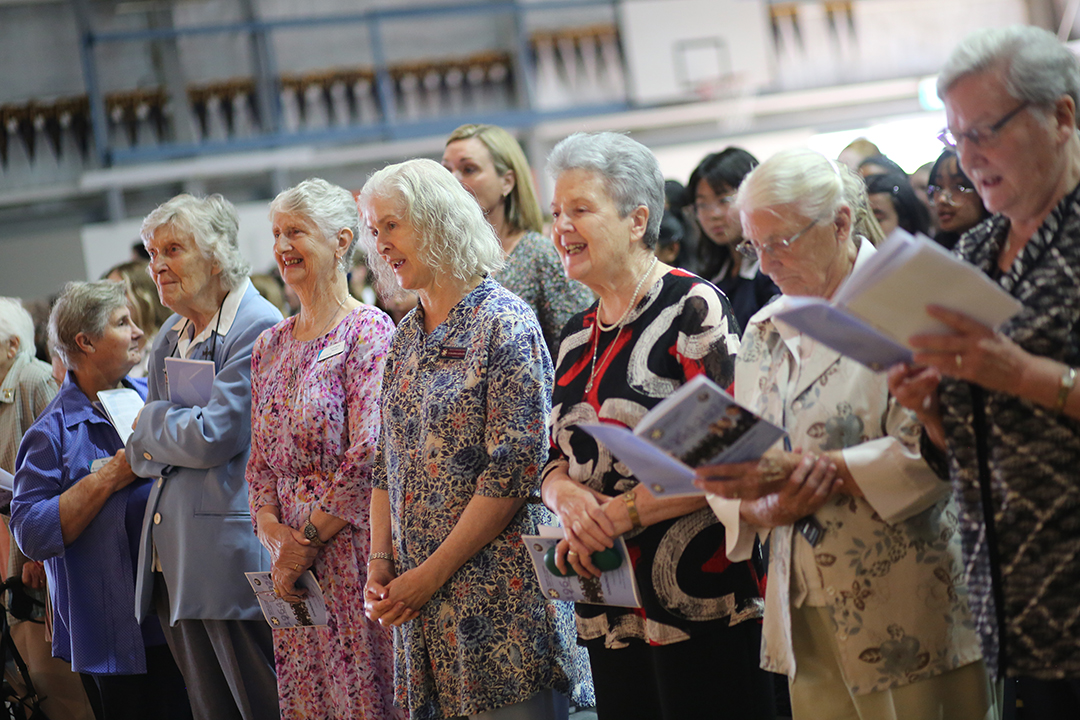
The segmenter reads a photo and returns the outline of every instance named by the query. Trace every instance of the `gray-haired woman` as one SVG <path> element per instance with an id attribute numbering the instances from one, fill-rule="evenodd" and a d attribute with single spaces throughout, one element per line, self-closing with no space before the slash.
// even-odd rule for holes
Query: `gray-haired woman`
<path id="1" fill-rule="evenodd" d="M 183 680 L 164 641 L 157 617 L 136 621 L 134 572 L 141 521 L 152 481 L 136 477 L 128 463 L 120 436 L 97 405 L 98 392 L 126 386 L 145 396 L 145 383 L 126 376 L 139 359 L 141 331 L 132 321 L 123 284 L 108 282 L 68 284 L 50 317 L 50 339 L 70 370 L 61 390 L 25 435 L 18 457 L 11 525 L 19 545 L 29 557 L 45 562 L 54 614 L 52 646 L 54 656 L 67 660 L 98 692 L 105 718 L 191 717 Z"/>
<path id="2" fill-rule="evenodd" d="M 445 168 L 430 160 L 412 160 L 377 172 L 364 187 L 359 202 L 367 230 L 362 235 L 383 274 L 389 268 L 402 288 L 418 293 L 419 305 L 398 327 L 386 365 L 382 395 L 383 423 L 371 503 L 372 550 L 366 592 L 368 615 L 395 629 L 397 699 L 413 719 L 469 717 L 550 719 L 567 715 L 567 700 L 553 690 L 569 694 L 573 688 L 569 670 L 574 650 L 568 615 L 542 597 L 520 535 L 534 532 L 543 507 L 528 500 L 537 496 L 551 386 L 551 362 L 535 315 L 523 301 L 487 276 L 502 263 L 503 251 L 478 205 Z"/>
<path id="3" fill-rule="evenodd" d="M 793 718 L 932 719 L 982 720 L 993 702 L 968 606 L 955 510 L 948 484 L 939 480 L 919 455 L 919 422 L 890 396 L 885 377 L 772 319 L 791 294 L 830 298 L 844 280 L 876 252 L 869 238 L 880 237 L 862 181 L 852 172 L 814 151 L 797 149 L 780 152 L 751 171 L 740 187 L 738 198 L 746 244 L 784 295 L 752 316 L 736 360 L 735 398 L 788 433 L 784 449 L 772 451 L 765 462 L 703 469 L 704 487 L 729 499 L 713 499 L 714 508 L 728 530 L 730 558 L 746 557 L 761 533 L 772 533 L 761 661 L 766 669 L 789 676 Z"/>
<path id="4" fill-rule="evenodd" d="M 581 604 L 576 605 L 578 636 L 589 651 L 600 719 L 680 720 L 692 717 L 773 718 L 773 681 L 757 664 L 762 606 L 757 570 L 749 562 L 729 563 L 724 557 L 725 530 L 700 497 L 660 499 L 648 492 L 610 452 L 579 427 L 580 423 L 604 421 L 632 428 L 649 410 L 694 376 L 704 374 L 725 388 L 732 382 L 734 354 L 738 347 L 737 323 L 726 298 L 710 282 L 658 262 L 653 254 L 664 205 L 664 181 L 655 157 L 645 146 L 620 134 L 603 133 L 568 137 L 554 148 L 547 164 L 555 180 L 553 238 L 567 274 L 599 294 L 599 302 L 571 319 L 562 333 L 551 413 L 551 448 L 543 480 L 543 499 L 559 516 L 567 538 L 557 549 L 559 567 L 569 564 L 583 577 L 600 576 L 589 555 L 612 545 L 615 536 L 625 537 L 644 605 L 641 610 Z"/>
<path id="5" fill-rule="evenodd" d="M 362 589 L 366 581 L 370 537 L 368 520 L 374 452 L 380 425 L 379 387 L 394 325 L 383 312 L 350 296 L 344 270 L 350 267 L 360 219 L 352 192 L 316 177 L 280 193 L 270 205 L 275 255 L 281 276 L 300 298 L 299 314 L 286 319 L 261 336 L 252 354 L 252 451 L 247 469 L 252 517 L 273 564 L 271 574 L 278 595 L 293 602 L 298 599 L 293 583 L 310 568 L 321 586 L 330 618 L 328 626 L 275 629 L 274 635 L 282 718 L 365 718 L 383 720 L 399 716 L 393 706 L 391 640 L 388 630 L 365 618 Z"/>
<path id="6" fill-rule="evenodd" d="M 243 573 L 271 568 L 269 559 L 251 530 L 245 469 L 249 454 L 251 406 L 250 372 L 252 347 L 260 333 L 281 320 L 281 314 L 254 289 L 246 275 L 247 267 L 237 247 L 238 217 L 232 205 L 220 195 L 201 198 L 180 194 L 152 211 L 143 222 L 141 233 L 150 258 L 149 269 L 163 304 L 175 312 L 161 329 L 150 352 L 148 399 L 126 448 L 131 465 L 141 476 L 162 478 L 152 487 L 142 539 L 137 582 L 138 613 L 149 613 L 153 603 L 183 674 L 198 718 L 242 717 L 246 720 L 278 717 L 278 702 L 271 632 Z M 209 362 L 200 371 L 204 390 L 209 385 L 208 401 L 181 401 L 179 378 L 170 386 L 166 363 L 168 357 Z"/>

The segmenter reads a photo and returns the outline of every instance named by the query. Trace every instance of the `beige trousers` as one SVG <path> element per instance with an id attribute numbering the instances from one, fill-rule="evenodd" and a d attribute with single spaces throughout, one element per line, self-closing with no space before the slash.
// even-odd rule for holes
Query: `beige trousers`
<path id="1" fill-rule="evenodd" d="M 73 672 L 66 661 L 51 656 L 51 644 L 45 637 L 45 625 L 37 623 L 21 622 L 12 626 L 11 634 L 16 646 L 27 665 L 31 679 L 39 696 L 43 698 L 42 708 L 50 720 L 95 720 L 78 673 Z M 19 692 L 24 692 L 21 675 L 16 672 L 14 677 L 10 678 Z"/>
<path id="2" fill-rule="evenodd" d="M 837 643 L 827 608 L 819 607 L 792 608 L 792 638 L 797 667 L 796 677 L 789 684 L 794 720 L 997 720 L 1000 716 L 1000 701 L 993 689 L 982 660 L 942 674 L 893 689 L 858 695 L 849 692 L 840 668 Z"/>

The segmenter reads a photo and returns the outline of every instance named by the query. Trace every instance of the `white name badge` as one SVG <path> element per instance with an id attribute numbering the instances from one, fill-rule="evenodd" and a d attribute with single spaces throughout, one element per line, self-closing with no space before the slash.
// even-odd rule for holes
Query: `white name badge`
<path id="1" fill-rule="evenodd" d="M 113 458 L 108 457 L 106 458 L 100 458 L 95 460 L 91 463 L 90 470 L 91 473 L 96 473 L 103 467 Z"/>
<path id="2" fill-rule="evenodd" d="M 338 342 L 324 348 L 319 354 L 317 358 L 317 363 L 322 361 L 340 354 L 345 351 L 346 344 L 343 340 Z"/>

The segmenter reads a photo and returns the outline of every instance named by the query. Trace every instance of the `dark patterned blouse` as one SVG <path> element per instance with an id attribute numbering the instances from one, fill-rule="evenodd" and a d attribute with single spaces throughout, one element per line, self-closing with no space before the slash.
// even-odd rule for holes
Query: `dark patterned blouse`
<path id="1" fill-rule="evenodd" d="M 947 460 L 930 443 L 923 441 L 924 456 L 943 476 L 948 471 L 960 500 L 961 522 L 972 606 L 988 666 L 997 660 L 999 640 L 976 448 L 977 424 L 985 439 L 1003 596 L 1004 646 L 1009 672 L 1045 679 L 1080 678 L 1080 622 L 1076 616 L 1080 589 L 1080 422 L 1011 394 L 973 388 L 969 383 L 944 377 L 939 388 L 942 418 L 947 438 Z M 1080 186 L 1059 201 L 1004 274 L 996 266 L 1011 225 L 1006 217 L 996 214 L 961 237 L 954 252 L 996 279 L 1005 290 L 1024 303 L 1021 311 L 1003 325 L 1000 331 L 1028 352 L 1080 367 Z M 976 423 L 975 400 L 980 396 L 984 422 Z"/>
<path id="2" fill-rule="evenodd" d="M 623 328 L 602 332 L 595 326 L 597 304 L 572 318 L 564 330 L 558 356 L 550 426 L 552 445 L 545 474 L 560 466 L 573 479 L 612 497 L 638 485 L 637 478 L 576 424 L 600 420 L 633 428 L 644 414 L 689 379 L 703 372 L 723 387 L 730 386 L 739 342 L 735 321 L 725 297 L 711 284 L 683 270 L 672 270 L 655 283 L 628 316 Z M 696 628 L 719 628 L 762 617 L 763 606 L 758 583 L 759 571 L 749 562 L 731 563 L 726 558 L 725 529 L 708 506 L 685 516 L 664 521 L 625 535 L 644 606 L 641 610 L 577 604 L 578 637 L 585 642 L 602 640 L 607 648 L 618 648 L 634 638 L 663 646 L 688 639 Z M 591 391 L 586 390 L 591 374 L 594 382 Z M 596 368 L 592 362 L 596 342 Z"/>

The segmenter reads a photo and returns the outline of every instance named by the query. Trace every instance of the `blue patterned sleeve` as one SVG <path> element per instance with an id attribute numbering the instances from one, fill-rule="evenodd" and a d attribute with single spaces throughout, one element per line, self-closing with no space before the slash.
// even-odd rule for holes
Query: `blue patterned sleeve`
<path id="1" fill-rule="evenodd" d="M 64 551 L 59 512 L 59 498 L 65 487 L 65 473 L 58 432 L 53 433 L 39 423 L 32 427 L 25 435 L 18 454 L 14 484 L 14 497 L 11 504 L 11 528 L 19 546 L 27 557 L 37 561 L 63 555 Z"/>
<path id="2" fill-rule="evenodd" d="M 537 493 L 539 485 L 539 474 L 547 454 L 546 423 L 550 408 L 553 372 L 550 356 L 538 324 L 531 313 L 516 313 L 512 311 L 503 313 L 496 321 L 490 336 L 487 395 L 486 447 L 490 461 L 477 480 L 476 493 L 488 497 L 526 497 Z"/>

